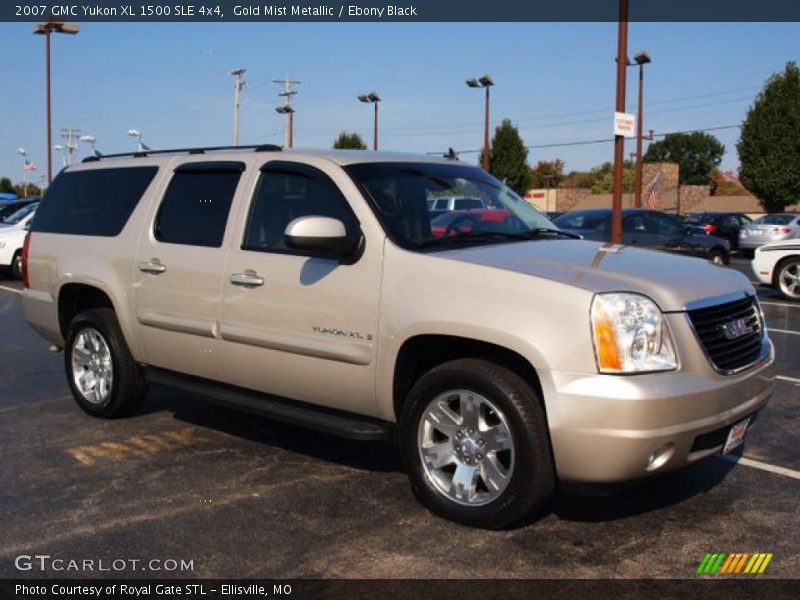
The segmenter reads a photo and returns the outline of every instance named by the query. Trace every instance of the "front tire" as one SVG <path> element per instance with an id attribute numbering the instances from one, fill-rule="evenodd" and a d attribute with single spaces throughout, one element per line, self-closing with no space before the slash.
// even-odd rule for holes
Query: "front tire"
<path id="1" fill-rule="evenodd" d="M 777 269 L 775 278 L 776 282 L 776 286 L 784 298 L 795 301 L 800 301 L 800 257 L 793 257 L 781 263 Z"/>
<path id="2" fill-rule="evenodd" d="M 718 248 L 714 248 L 709 252 L 708 256 L 708 260 L 714 264 L 720 266 L 727 266 L 729 263 L 729 259 L 727 254 L 722 250 Z"/>
<path id="3" fill-rule="evenodd" d="M 450 520 L 471 526 L 496 529 L 512 526 L 534 515 L 553 494 L 555 478 L 548 428 L 541 400 L 538 395 L 522 378 L 503 366 L 477 359 L 459 359 L 439 365 L 424 375 L 413 387 L 404 405 L 400 420 L 400 442 L 403 459 L 414 493 L 421 503 L 434 513 Z"/>
<path id="4" fill-rule="evenodd" d="M 12 259 L 11 266 L 11 273 L 14 279 L 22 279 L 22 259 L 21 252 L 17 251 L 14 255 Z"/>
<path id="5" fill-rule="evenodd" d="M 78 405 L 88 414 L 102 418 L 114 418 L 128 415 L 137 408 L 146 395 L 147 386 L 139 367 L 129 351 L 114 311 L 108 308 L 97 308 L 78 314 L 72 321 L 69 327 L 64 355 L 68 383 Z"/>

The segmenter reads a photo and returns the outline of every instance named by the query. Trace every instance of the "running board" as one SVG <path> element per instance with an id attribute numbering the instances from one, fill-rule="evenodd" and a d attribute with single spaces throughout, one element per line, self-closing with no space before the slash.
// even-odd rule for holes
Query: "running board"
<path id="1" fill-rule="evenodd" d="M 199 396 L 212 403 L 328 434 L 349 439 L 367 441 L 393 440 L 395 436 L 395 424 L 342 411 L 335 410 L 231 386 L 224 384 L 152 367 L 147 367 L 145 373 L 149 382 Z"/>

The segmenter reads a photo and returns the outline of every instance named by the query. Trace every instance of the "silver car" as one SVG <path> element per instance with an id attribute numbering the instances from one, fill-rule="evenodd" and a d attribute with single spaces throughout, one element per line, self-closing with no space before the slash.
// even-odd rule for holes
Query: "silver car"
<path id="1" fill-rule="evenodd" d="M 800 238 L 800 215 L 789 213 L 779 213 L 766 215 L 741 228 L 739 234 L 739 248 L 752 250 L 765 244 L 780 241 Z"/>

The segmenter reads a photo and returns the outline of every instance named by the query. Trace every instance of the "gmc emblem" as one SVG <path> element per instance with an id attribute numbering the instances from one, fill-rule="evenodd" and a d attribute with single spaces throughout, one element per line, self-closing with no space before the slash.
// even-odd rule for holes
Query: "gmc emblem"
<path id="1" fill-rule="evenodd" d="M 730 340 L 736 339 L 753 332 L 754 330 L 753 326 L 748 324 L 746 318 L 741 318 L 726 323 L 720 326 L 725 337 Z"/>

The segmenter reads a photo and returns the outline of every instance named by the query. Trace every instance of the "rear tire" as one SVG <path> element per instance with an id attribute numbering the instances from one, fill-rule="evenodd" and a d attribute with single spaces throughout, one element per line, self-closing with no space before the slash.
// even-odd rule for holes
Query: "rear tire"
<path id="1" fill-rule="evenodd" d="M 17 251 L 14 255 L 12 259 L 11 266 L 11 273 L 14 278 L 18 280 L 22 278 L 22 259 L 21 252 Z"/>
<path id="2" fill-rule="evenodd" d="M 541 400 L 538 395 L 522 378 L 503 366 L 477 359 L 459 359 L 439 365 L 421 377 L 409 393 L 400 418 L 400 442 L 403 459 L 415 495 L 422 504 L 439 516 L 469 526 L 497 529 L 513 526 L 533 516 L 554 493 L 555 477 L 548 427 Z"/>
<path id="3" fill-rule="evenodd" d="M 139 367 L 129 351 L 114 311 L 109 308 L 96 308 L 78 314 L 69 325 L 64 356 L 68 383 L 78 405 L 88 414 L 102 418 L 114 418 L 128 415 L 138 407 L 147 393 L 147 385 Z"/>
<path id="4" fill-rule="evenodd" d="M 714 264 L 721 266 L 727 266 L 729 263 L 729 259 L 727 254 L 723 250 L 718 248 L 715 248 L 708 252 L 708 260 Z"/>

